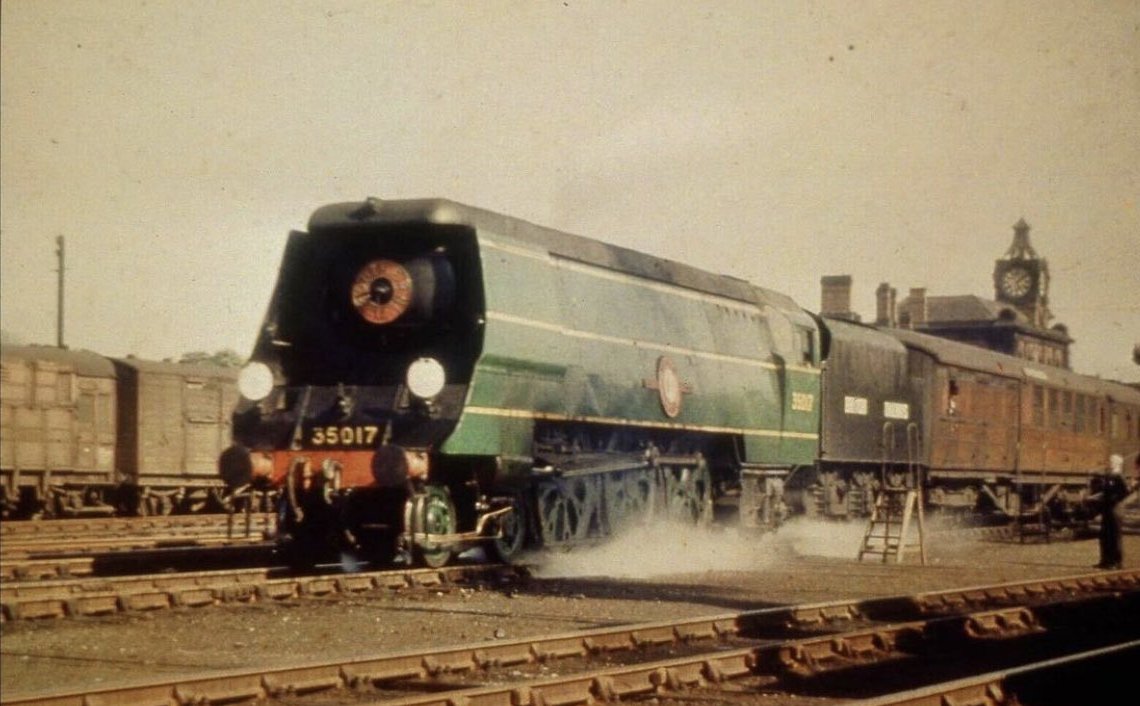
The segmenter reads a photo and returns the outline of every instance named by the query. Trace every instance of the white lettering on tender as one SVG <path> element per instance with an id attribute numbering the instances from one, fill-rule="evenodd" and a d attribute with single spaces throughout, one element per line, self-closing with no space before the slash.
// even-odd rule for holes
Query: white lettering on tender
<path id="1" fill-rule="evenodd" d="M 909 405 L 906 403 L 886 401 L 883 405 L 883 417 L 890 419 L 905 420 L 909 419 Z"/>
<path id="2" fill-rule="evenodd" d="M 814 408 L 814 394 L 802 392 L 793 392 L 792 397 L 791 406 L 794 411 L 808 412 L 812 412 Z"/>
<path id="3" fill-rule="evenodd" d="M 848 396 L 844 396 L 844 413 L 851 415 L 867 415 L 868 411 L 868 402 L 867 398 Z"/>

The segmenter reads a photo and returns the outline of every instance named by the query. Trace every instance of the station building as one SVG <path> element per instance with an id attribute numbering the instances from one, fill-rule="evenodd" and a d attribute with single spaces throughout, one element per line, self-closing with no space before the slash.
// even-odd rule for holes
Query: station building
<path id="1" fill-rule="evenodd" d="M 1070 347 L 1073 342 L 1065 325 L 1052 323 L 1053 317 L 1048 307 L 1049 273 L 1047 260 L 1039 256 L 1030 243 L 1030 225 L 1021 218 L 1013 227 L 1014 233 L 1011 245 L 995 262 L 993 271 L 994 295 L 992 299 L 974 295 L 932 296 L 923 288 L 911 288 L 907 296 L 899 300 L 897 290 L 884 281 L 876 289 L 876 326 L 905 328 L 982 347 L 1047 365 L 1070 369 Z M 822 277 L 821 315 L 859 322 L 862 318 L 851 310 L 852 279 L 850 275 Z"/>

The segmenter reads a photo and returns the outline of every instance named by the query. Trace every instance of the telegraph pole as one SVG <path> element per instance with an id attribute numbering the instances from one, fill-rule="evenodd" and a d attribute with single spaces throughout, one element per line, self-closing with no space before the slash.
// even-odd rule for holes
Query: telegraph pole
<path id="1" fill-rule="evenodd" d="M 58 264 L 58 283 L 57 306 L 57 347 L 64 348 L 64 297 L 65 263 L 64 236 L 60 235 L 56 237 Z"/>

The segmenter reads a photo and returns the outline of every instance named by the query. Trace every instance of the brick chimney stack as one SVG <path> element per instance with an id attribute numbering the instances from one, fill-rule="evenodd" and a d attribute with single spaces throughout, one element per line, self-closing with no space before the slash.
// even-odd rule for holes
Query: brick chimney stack
<path id="1" fill-rule="evenodd" d="M 925 288 L 911 288 L 909 296 L 906 301 L 906 306 L 910 328 L 914 328 L 920 325 L 925 324 L 928 318 L 928 306 Z"/>
<path id="2" fill-rule="evenodd" d="M 891 287 L 886 282 L 882 282 L 876 290 L 876 325 L 893 328 L 898 326 L 897 309 L 897 290 Z"/>
<path id="3" fill-rule="evenodd" d="M 830 317 L 858 322 L 861 318 L 851 310 L 851 301 L 852 279 L 851 275 L 835 275 L 821 277 L 821 315 Z"/>

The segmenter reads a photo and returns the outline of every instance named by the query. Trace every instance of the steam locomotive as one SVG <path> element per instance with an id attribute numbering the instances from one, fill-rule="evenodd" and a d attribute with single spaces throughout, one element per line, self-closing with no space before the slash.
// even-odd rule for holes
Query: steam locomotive
<path id="1" fill-rule="evenodd" d="M 559 547 L 605 536 L 652 515 L 699 523 L 733 513 L 744 527 L 774 526 L 792 512 L 844 518 L 866 514 L 878 486 L 902 478 L 922 485 L 929 505 L 1017 515 L 1047 507 L 1058 517 L 1080 519 L 1088 478 L 1115 451 L 1134 454 L 1140 442 L 1140 390 L 903 330 L 883 330 L 809 314 L 788 297 L 744 281 L 444 200 L 367 201 L 323 206 L 311 216 L 307 231 L 290 233 L 277 281 L 251 359 L 238 378 L 241 399 L 233 416 L 234 445 L 218 461 L 227 485 L 280 488 L 279 530 L 282 551 L 295 563 L 312 563 L 345 551 L 378 562 L 400 555 L 435 567 L 476 544 L 505 561 L 527 546 Z"/>
<path id="2" fill-rule="evenodd" d="M 231 442 L 230 418 L 238 397 L 235 370 L 207 364 L 183 364 L 128 358 L 110 358 L 88 351 L 35 345 L 3 347 L 0 360 L 0 506 L 6 518 L 165 514 L 222 508 L 224 487 L 217 478 L 216 458 Z"/>

